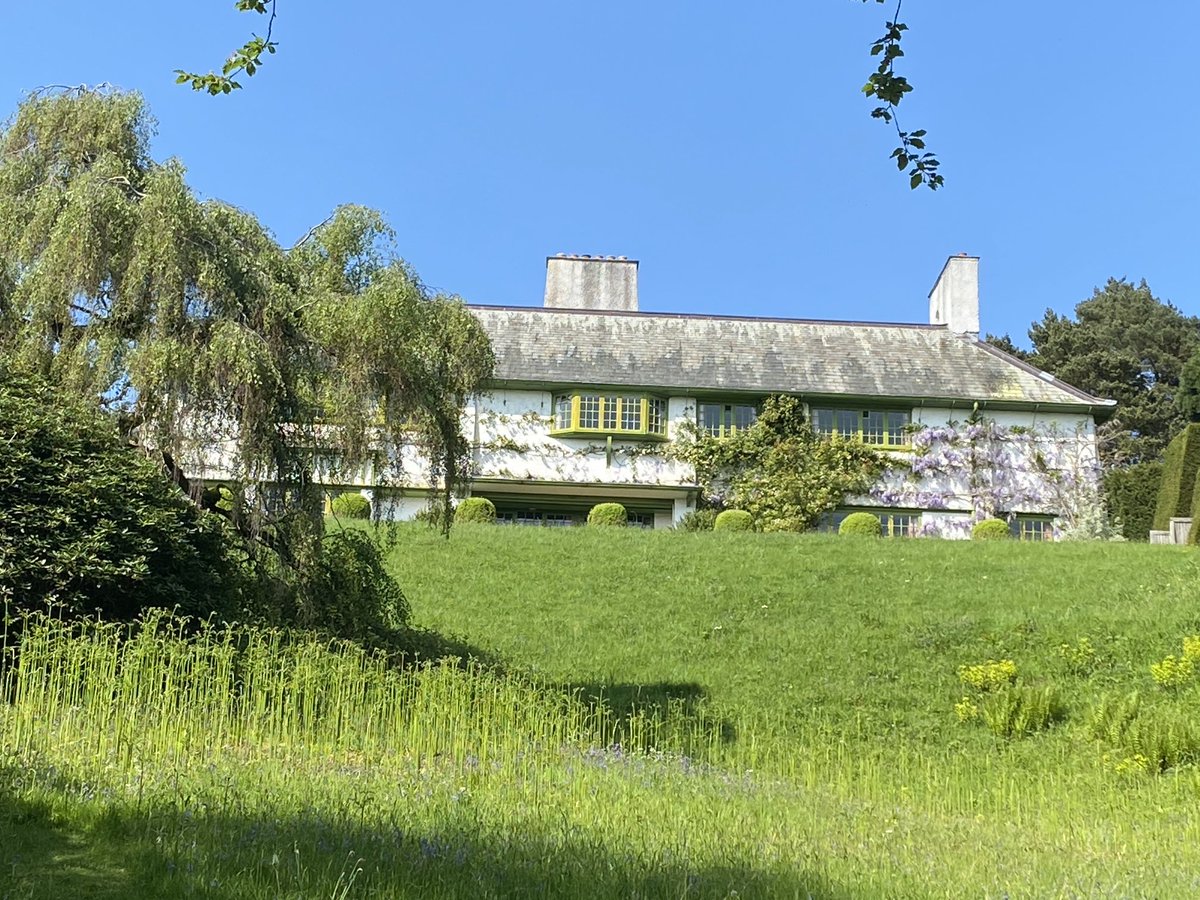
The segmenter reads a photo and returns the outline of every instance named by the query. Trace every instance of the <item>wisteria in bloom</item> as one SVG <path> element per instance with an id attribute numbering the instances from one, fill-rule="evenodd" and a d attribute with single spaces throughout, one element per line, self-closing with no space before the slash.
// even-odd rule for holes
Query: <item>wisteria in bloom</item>
<path id="1" fill-rule="evenodd" d="M 921 526 L 920 534 L 928 536 L 962 536 L 973 521 L 996 516 L 1004 517 L 1017 512 L 1049 514 L 1061 517 L 1055 531 L 1065 533 L 1083 519 L 1096 518 L 1094 508 L 1100 503 L 1099 488 L 1100 469 L 1093 439 L 1081 429 L 1071 434 L 1051 425 L 1035 427 L 1003 426 L 988 419 L 959 424 L 927 425 L 911 433 L 911 454 L 900 455 L 862 500 L 876 506 L 968 513 L 965 519 L 932 519 Z"/>

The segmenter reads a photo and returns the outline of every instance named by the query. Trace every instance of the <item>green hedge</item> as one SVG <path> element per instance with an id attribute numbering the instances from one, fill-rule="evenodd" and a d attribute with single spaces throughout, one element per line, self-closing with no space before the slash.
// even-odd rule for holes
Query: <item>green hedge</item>
<path id="1" fill-rule="evenodd" d="M 715 517 L 713 530 L 750 531 L 753 526 L 751 514 L 747 511 L 738 509 L 731 509 L 723 511 Z"/>
<path id="2" fill-rule="evenodd" d="M 618 503 L 601 503 L 593 507 L 588 514 L 587 523 L 591 526 L 609 526 L 622 527 L 627 524 L 627 512 L 624 506 Z"/>
<path id="3" fill-rule="evenodd" d="M 494 523 L 496 519 L 496 509 L 492 501 L 483 497 L 471 497 L 463 500 L 455 507 L 454 519 L 455 523 L 467 523 L 490 524 Z"/>
<path id="4" fill-rule="evenodd" d="M 354 519 L 370 519 L 371 510 L 370 503 L 367 498 L 358 492 L 348 491 L 335 497 L 331 504 L 331 509 L 334 515 Z"/>
<path id="5" fill-rule="evenodd" d="M 855 512 L 846 516 L 839 526 L 838 531 L 839 535 L 851 535 L 880 537 L 882 532 L 880 519 L 876 515 L 866 512 Z"/>
<path id="6" fill-rule="evenodd" d="M 1170 518 L 1191 515 L 1194 488 L 1197 474 L 1200 469 L 1200 424 L 1190 424 L 1169 443 L 1164 455 L 1162 479 L 1157 497 L 1153 526 L 1154 530 L 1168 530 Z"/>
<path id="7" fill-rule="evenodd" d="M 1010 538 L 1011 534 L 1009 523 L 1000 519 L 992 518 L 979 521 L 972 528 L 971 536 L 973 540 L 1004 540 Z"/>
<path id="8" fill-rule="evenodd" d="M 1188 544 L 1200 544 L 1200 505 L 1200 490 L 1196 490 L 1196 484 L 1193 484 L 1193 504 L 1190 514 L 1192 518 L 1192 523 L 1187 540 Z M 1198 470 L 1196 480 L 1200 484 L 1200 470 Z"/>
<path id="9" fill-rule="evenodd" d="M 1114 524 L 1119 522 L 1122 536 L 1131 541 L 1147 541 L 1154 520 L 1156 505 L 1164 467 L 1162 462 L 1154 461 L 1111 470 L 1104 475 L 1104 485 L 1109 517 Z"/>

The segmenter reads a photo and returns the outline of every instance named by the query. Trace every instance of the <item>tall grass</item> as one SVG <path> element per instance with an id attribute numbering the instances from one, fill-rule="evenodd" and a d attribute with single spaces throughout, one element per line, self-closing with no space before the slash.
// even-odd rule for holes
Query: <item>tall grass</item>
<path id="1" fill-rule="evenodd" d="M 4 693 L 12 698 L 5 733 L 17 753 L 33 744 L 75 742 L 78 754 L 127 770 L 148 759 L 174 765 L 190 755 L 246 751 L 295 757 L 298 752 L 323 756 L 336 751 L 371 761 L 399 751 L 413 758 L 512 762 L 539 748 L 619 746 L 644 749 L 668 745 L 696 750 L 720 743 L 720 730 L 702 716 L 687 715 L 673 705 L 648 713 L 617 715 L 606 703 L 586 700 L 574 692 L 552 687 L 529 675 L 503 674 L 472 661 L 446 660 L 401 670 L 389 658 L 344 641 L 323 641 L 307 634 L 240 626 L 218 627 L 154 612 L 136 625 L 62 621 L 40 615 L 22 621 L 19 655 L 3 671 Z"/>

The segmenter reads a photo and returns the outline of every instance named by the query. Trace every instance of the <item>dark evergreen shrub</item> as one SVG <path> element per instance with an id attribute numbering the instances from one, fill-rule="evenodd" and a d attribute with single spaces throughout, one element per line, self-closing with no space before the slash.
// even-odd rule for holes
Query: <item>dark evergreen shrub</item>
<path id="1" fill-rule="evenodd" d="M 496 521 L 496 509 L 491 500 L 483 497 L 472 497 L 462 500 L 455 509 L 454 518 L 455 523 L 468 523 L 491 524 Z"/>
<path id="2" fill-rule="evenodd" d="M 684 515 L 677 526 L 679 530 L 694 532 L 713 530 L 719 511 L 709 508 L 704 508 L 691 511 Z"/>
<path id="3" fill-rule="evenodd" d="M 587 523 L 591 526 L 613 526 L 622 527 L 627 524 L 627 512 L 624 506 L 618 503 L 601 503 L 593 507 L 588 514 Z"/>
<path id="4" fill-rule="evenodd" d="M 748 511 L 737 509 L 729 509 L 723 511 L 714 518 L 713 530 L 752 531 L 752 517 Z"/>
<path id="5" fill-rule="evenodd" d="M 972 540 L 1004 540 L 1011 537 L 1010 525 L 1004 520 L 993 518 L 978 521 L 972 528 L 971 534 Z"/>
<path id="6" fill-rule="evenodd" d="M 370 519 L 371 511 L 370 503 L 367 498 L 358 492 L 349 491 L 341 494 L 334 498 L 331 505 L 332 512 L 337 516 L 354 519 Z"/>
<path id="7" fill-rule="evenodd" d="M 1127 540 L 1147 541 L 1153 523 L 1156 505 L 1164 467 L 1162 462 L 1154 461 L 1111 470 L 1104 475 L 1104 485 L 1109 517 L 1114 524 L 1119 523 L 1121 533 Z"/>
<path id="8" fill-rule="evenodd" d="M 1191 515 L 1194 488 L 1197 474 L 1200 469 L 1200 424 L 1189 424 L 1169 444 L 1163 458 L 1163 472 L 1157 499 L 1153 523 L 1154 530 L 1167 530 L 1171 517 L 1182 517 Z"/>
<path id="9" fill-rule="evenodd" d="M 876 515 L 866 512 L 855 512 L 846 516 L 839 526 L 838 531 L 839 535 L 848 535 L 878 537 L 883 533 L 880 521 Z"/>
<path id="10" fill-rule="evenodd" d="M 6 600 L 16 612 L 47 609 L 49 601 L 65 616 L 100 614 L 107 619 L 133 619 L 148 607 L 178 608 L 180 614 L 240 618 L 245 575 L 229 553 L 222 519 L 198 509 L 166 475 L 162 466 L 121 442 L 113 422 L 94 407 L 67 398 L 38 379 L 0 372 L 0 606 Z"/>

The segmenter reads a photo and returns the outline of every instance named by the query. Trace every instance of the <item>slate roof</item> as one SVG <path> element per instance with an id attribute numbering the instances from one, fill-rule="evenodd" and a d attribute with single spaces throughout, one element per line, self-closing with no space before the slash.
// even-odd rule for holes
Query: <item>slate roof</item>
<path id="1" fill-rule="evenodd" d="M 952 333 L 944 326 L 777 319 L 640 312 L 587 311 L 523 307 L 470 306 L 492 340 L 497 361 L 496 380 L 503 383 L 574 384 L 669 389 L 692 394 L 706 391 L 982 401 L 999 405 L 1043 404 L 1090 408 L 1103 415 L 1116 402 L 1093 397 L 973 337 Z"/>

